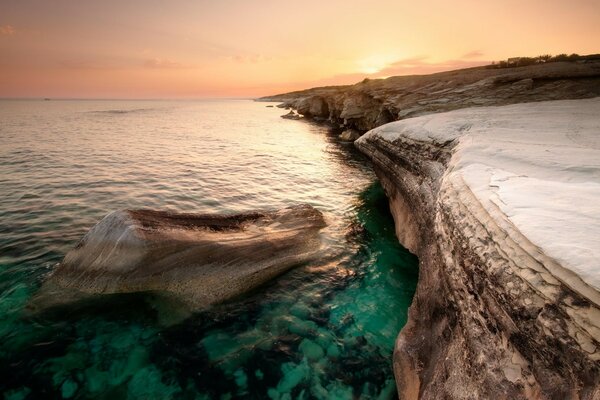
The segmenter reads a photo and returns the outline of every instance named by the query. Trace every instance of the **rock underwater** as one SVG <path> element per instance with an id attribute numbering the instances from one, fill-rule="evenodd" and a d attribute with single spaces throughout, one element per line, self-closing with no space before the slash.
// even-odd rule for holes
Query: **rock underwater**
<path id="1" fill-rule="evenodd" d="M 34 309 L 57 305 L 88 295 L 146 292 L 157 293 L 181 302 L 193 309 L 199 309 L 228 300 L 248 292 L 276 277 L 291 268 L 309 260 L 318 254 L 321 244 L 319 232 L 325 225 L 322 213 L 309 205 L 297 205 L 276 211 L 221 215 L 179 214 L 164 211 L 142 210 L 126 210 L 113 212 L 97 223 L 65 257 L 45 282 L 34 300 Z"/>

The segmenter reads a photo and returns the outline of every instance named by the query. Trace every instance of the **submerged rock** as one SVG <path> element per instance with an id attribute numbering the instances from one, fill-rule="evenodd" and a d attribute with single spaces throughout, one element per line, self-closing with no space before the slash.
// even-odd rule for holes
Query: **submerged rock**
<path id="1" fill-rule="evenodd" d="M 398 338 L 394 353 L 394 369 L 400 399 L 526 399 L 600 399 L 600 228 L 600 98 L 585 100 L 530 103 L 500 107 L 473 108 L 413 118 L 385 125 L 368 132 L 354 143 L 370 158 L 389 198 L 398 237 L 403 244 L 420 257 L 418 288 L 409 312 L 409 319 Z"/>
<path id="2" fill-rule="evenodd" d="M 361 136 L 359 132 L 357 130 L 351 129 L 345 129 L 339 136 L 340 139 L 344 141 L 352 141 L 352 142 L 356 140 Z"/>
<path id="3" fill-rule="evenodd" d="M 40 296 L 61 289 L 87 294 L 105 294 L 143 292 L 160 293 L 184 302 L 193 308 L 202 308 L 243 294 L 317 255 L 321 245 L 319 230 L 325 226 L 324 218 L 318 210 L 308 205 L 299 205 L 275 211 L 227 215 L 178 214 L 169 212 L 146 210 L 129 210 L 113 212 L 105 217 L 88 232 L 74 249 L 69 252 L 42 287 Z"/>
<path id="4" fill-rule="evenodd" d="M 298 114 L 293 110 L 290 110 L 287 114 L 281 115 L 281 118 L 290 119 L 296 120 L 302 118 L 302 116 Z"/>

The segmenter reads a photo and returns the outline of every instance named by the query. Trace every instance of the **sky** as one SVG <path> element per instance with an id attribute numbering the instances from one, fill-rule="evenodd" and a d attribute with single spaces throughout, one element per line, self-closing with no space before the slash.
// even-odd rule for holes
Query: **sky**
<path id="1" fill-rule="evenodd" d="M 423 74 L 485 64 L 515 56 L 569 53 L 590 54 L 600 52 L 600 0 L 343 0 L 272 1 L 268 0 L 102 0 L 0 0 L 0 97 L 105 98 L 172 98 L 253 97 L 324 85 L 356 83 L 366 77 Z"/>

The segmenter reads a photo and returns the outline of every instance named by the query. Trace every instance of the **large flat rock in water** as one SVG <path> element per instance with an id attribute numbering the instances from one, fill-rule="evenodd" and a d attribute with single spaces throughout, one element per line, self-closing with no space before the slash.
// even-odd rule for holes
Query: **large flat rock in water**
<path id="1" fill-rule="evenodd" d="M 473 108 L 423 116 L 390 123 L 371 130 L 354 143 L 370 157 L 389 197 L 398 236 L 420 259 L 420 276 L 408 323 L 399 336 L 394 353 L 394 368 L 400 396 L 404 398 L 559 398 L 600 399 L 600 98 L 527 103 L 506 106 Z"/>
<path id="2" fill-rule="evenodd" d="M 213 215 L 181 214 L 149 210 L 127 210 L 114 212 L 106 216 L 85 235 L 75 249 L 71 250 L 45 283 L 41 290 L 70 289 L 89 294 L 102 294 L 144 292 L 156 292 L 169 295 L 195 308 L 207 306 L 227 300 L 249 291 L 291 268 L 309 260 L 318 254 L 321 245 L 319 230 L 325 226 L 322 214 L 310 205 L 301 205 L 270 212 L 259 212 L 231 215 Z"/>

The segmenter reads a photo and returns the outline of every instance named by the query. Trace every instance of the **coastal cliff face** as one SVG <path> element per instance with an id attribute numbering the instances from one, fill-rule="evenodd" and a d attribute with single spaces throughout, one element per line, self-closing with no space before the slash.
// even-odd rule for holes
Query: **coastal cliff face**
<path id="1" fill-rule="evenodd" d="M 355 142 L 356 146 L 370 158 L 389 198 L 398 239 L 420 258 L 419 284 L 409 313 L 409 320 L 397 339 L 393 365 L 399 396 L 403 399 L 525 399 L 599 399 L 600 395 L 600 271 L 597 260 L 600 256 L 600 223 L 597 217 L 600 197 L 600 99 L 535 103 L 498 107 L 474 108 L 427 116 L 391 123 L 371 131 Z"/>
<path id="2" fill-rule="evenodd" d="M 389 122 L 432 113 L 448 111 L 468 107 L 502 105 L 536 101 L 589 98 L 600 95 L 600 61 L 589 61 L 584 63 L 568 62 L 559 62 L 514 68 L 496 69 L 481 67 L 420 76 L 400 76 L 383 79 L 366 80 L 356 85 L 323 87 L 266 97 L 259 100 L 282 102 L 282 107 L 289 107 L 308 118 L 320 121 L 327 121 L 342 128 L 355 129 L 363 132 Z"/>

